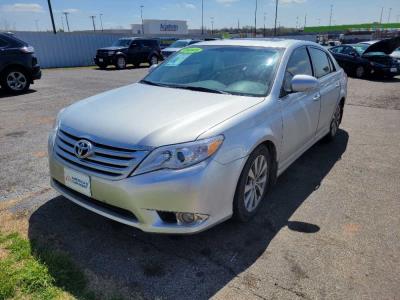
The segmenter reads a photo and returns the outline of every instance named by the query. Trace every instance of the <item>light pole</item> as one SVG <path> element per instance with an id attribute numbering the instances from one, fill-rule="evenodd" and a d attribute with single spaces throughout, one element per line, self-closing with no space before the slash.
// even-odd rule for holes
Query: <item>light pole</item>
<path id="1" fill-rule="evenodd" d="M 307 23 L 307 14 L 305 14 L 304 21 L 304 27 L 303 27 L 305 30 Z"/>
<path id="2" fill-rule="evenodd" d="M 333 10 L 333 6 L 331 3 L 330 8 L 330 15 L 329 22 L 329 26 L 331 26 L 332 22 L 332 16 Z"/>
<path id="3" fill-rule="evenodd" d="M 100 17 L 101 29 L 102 33 L 104 31 L 102 19 L 103 14 L 101 12 L 100 15 L 99 14 Z"/>
<path id="4" fill-rule="evenodd" d="M 202 12 L 201 21 L 201 34 L 204 35 L 204 0 L 202 0 L 201 5 L 201 14 Z"/>
<path id="5" fill-rule="evenodd" d="M 264 11 L 264 17 L 263 22 L 264 20 L 263 29 L 263 37 L 266 37 L 266 14 Z"/>
<path id="6" fill-rule="evenodd" d="M 389 8 L 388 20 L 387 23 L 390 23 L 390 20 L 392 8 Z"/>
<path id="7" fill-rule="evenodd" d="M 89 17 L 92 19 L 93 28 L 94 32 L 96 32 L 95 21 L 94 20 L 96 16 L 93 15 Z"/>
<path id="8" fill-rule="evenodd" d="M 298 16 L 296 16 L 296 31 L 298 28 Z"/>
<path id="9" fill-rule="evenodd" d="M 68 18 L 69 12 L 63 12 L 64 16 L 65 14 L 66 21 L 68 32 L 70 32 L 70 30 Z"/>
<path id="10" fill-rule="evenodd" d="M 380 19 L 379 23 L 382 24 L 382 20 L 384 7 L 382 7 L 381 10 Z"/>
<path id="11" fill-rule="evenodd" d="M 258 4 L 258 0 L 255 0 L 255 7 L 254 22 L 254 37 L 258 36 L 257 35 L 257 14 Z"/>
<path id="12" fill-rule="evenodd" d="M 64 22 L 63 17 L 63 13 L 61 13 L 60 17 L 61 15 L 61 21 L 63 32 L 65 32 Z"/>
<path id="13" fill-rule="evenodd" d="M 53 33 L 56 34 L 56 29 L 54 20 L 53 13 L 51 5 L 51 1 L 49 0 L 48 0 L 48 4 L 51 20 L 53 29 Z"/>
<path id="14" fill-rule="evenodd" d="M 275 15 L 274 30 L 274 36 L 278 35 L 277 34 L 277 22 L 278 6 L 278 0 L 276 0 Z"/>
<path id="15" fill-rule="evenodd" d="M 211 35 L 215 34 L 214 33 L 213 29 L 214 27 L 214 17 L 210 17 L 211 23 Z"/>
<path id="16" fill-rule="evenodd" d="M 144 35 L 144 31 L 143 18 L 143 10 L 144 6 L 142 5 L 140 5 L 141 15 L 141 23 L 142 31 L 142 35 Z"/>

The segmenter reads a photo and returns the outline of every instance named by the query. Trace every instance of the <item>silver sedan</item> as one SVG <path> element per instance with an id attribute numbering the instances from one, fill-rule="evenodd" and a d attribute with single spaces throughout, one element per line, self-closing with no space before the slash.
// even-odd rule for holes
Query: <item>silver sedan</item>
<path id="1" fill-rule="evenodd" d="M 186 47 L 171 56 L 159 66 L 152 67 L 148 75 L 140 82 L 94 96 L 71 105 L 60 112 L 49 138 L 50 173 L 52 186 L 68 199 L 85 208 L 106 217 L 148 232 L 183 234 L 199 232 L 232 217 L 242 221 L 249 221 L 268 198 L 267 193 L 276 180 L 295 160 L 320 139 L 333 140 L 341 121 L 347 90 L 347 77 L 330 53 L 317 44 L 303 41 L 272 39 L 268 40 L 223 40 L 200 43 Z"/>

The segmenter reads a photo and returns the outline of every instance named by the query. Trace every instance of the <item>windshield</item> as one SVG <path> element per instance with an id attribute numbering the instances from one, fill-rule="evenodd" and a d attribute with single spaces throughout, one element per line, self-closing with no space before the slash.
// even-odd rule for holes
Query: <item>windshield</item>
<path id="1" fill-rule="evenodd" d="M 271 48 L 255 47 L 225 46 L 199 46 L 197 47 L 184 48 L 169 58 L 163 63 L 152 71 L 142 82 L 144 83 L 179 88 L 184 88 L 195 89 L 203 91 L 225 93 L 240 95 L 259 96 L 265 96 L 269 90 L 274 78 L 275 71 L 281 54 L 280 50 Z"/>
<path id="2" fill-rule="evenodd" d="M 365 51 L 370 45 L 364 44 L 355 44 L 357 45 L 353 45 L 354 49 L 356 50 L 359 55 L 360 53 L 360 55 L 364 53 Z"/>
<path id="3" fill-rule="evenodd" d="M 179 40 L 175 42 L 170 45 L 169 47 L 174 48 L 181 48 L 185 47 L 190 43 L 187 41 L 181 41 Z"/>
<path id="4" fill-rule="evenodd" d="M 131 39 L 120 39 L 116 41 L 111 45 L 113 46 L 120 47 L 118 46 L 123 47 L 128 47 L 130 45 L 131 41 Z"/>

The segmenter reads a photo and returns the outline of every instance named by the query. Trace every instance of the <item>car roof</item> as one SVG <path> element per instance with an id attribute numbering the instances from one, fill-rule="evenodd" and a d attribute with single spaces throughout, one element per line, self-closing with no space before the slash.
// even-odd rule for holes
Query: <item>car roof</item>
<path id="1" fill-rule="evenodd" d="M 282 48 L 288 48 L 294 46 L 308 45 L 312 45 L 320 47 L 321 46 L 316 43 L 303 40 L 286 39 L 274 38 L 266 39 L 226 39 L 222 40 L 206 41 L 195 44 L 198 45 L 205 45 L 228 46 L 256 46 L 261 47 Z"/>

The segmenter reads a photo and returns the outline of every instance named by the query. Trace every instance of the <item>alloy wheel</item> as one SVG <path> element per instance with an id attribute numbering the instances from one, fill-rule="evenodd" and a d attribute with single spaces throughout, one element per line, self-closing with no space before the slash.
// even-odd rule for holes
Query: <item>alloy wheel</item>
<path id="1" fill-rule="evenodd" d="M 118 68 L 123 69 L 126 67 L 126 61 L 124 57 L 118 57 L 117 62 Z"/>
<path id="2" fill-rule="evenodd" d="M 331 136 L 335 136 L 339 127 L 341 118 L 341 109 L 340 105 L 337 105 L 333 118 L 332 122 L 331 123 Z"/>
<path id="3" fill-rule="evenodd" d="M 356 72 L 356 77 L 358 78 L 362 78 L 364 74 L 364 68 L 362 66 L 358 66 L 360 67 L 357 67 Z"/>
<path id="4" fill-rule="evenodd" d="M 150 61 L 150 65 L 158 64 L 158 60 L 156 56 L 152 56 Z"/>
<path id="5" fill-rule="evenodd" d="M 17 71 L 13 71 L 8 74 L 6 79 L 8 87 L 12 90 L 15 91 L 20 91 L 24 90 L 28 83 L 26 76 L 21 72 Z"/>
<path id="6" fill-rule="evenodd" d="M 260 155 L 255 158 L 249 170 L 244 190 L 244 205 L 247 211 L 250 212 L 254 211 L 258 206 L 263 196 L 266 187 L 268 172 L 268 168 L 267 161 L 264 155 Z"/>

